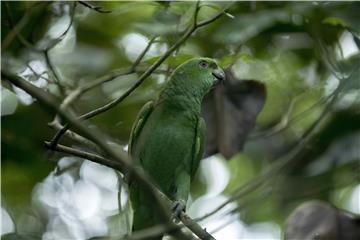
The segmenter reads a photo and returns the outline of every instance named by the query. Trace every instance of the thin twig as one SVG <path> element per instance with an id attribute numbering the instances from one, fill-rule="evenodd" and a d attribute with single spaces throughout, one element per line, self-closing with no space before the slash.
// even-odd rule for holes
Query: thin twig
<path id="1" fill-rule="evenodd" d="M 99 149 L 96 144 L 74 132 L 69 130 L 65 134 L 65 136 L 79 144 L 84 147 L 85 147 L 90 150 L 97 152 L 99 152 Z M 64 127 L 63 125 L 56 121 L 57 122 L 52 121 L 54 122 L 48 123 L 48 126 L 58 131 Z"/>
<path id="2" fill-rule="evenodd" d="M 32 67 L 31 66 L 29 63 L 26 63 L 26 65 L 32 72 L 37 78 L 41 78 L 48 82 L 49 83 L 53 82 L 48 78 L 43 76 L 46 72 L 47 74 L 47 71 L 44 71 L 40 73 L 37 73 L 35 69 Z"/>
<path id="3" fill-rule="evenodd" d="M 84 1 L 77 1 L 81 4 L 90 9 L 100 13 L 111 13 L 111 11 L 109 10 L 104 9 L 101 7 L 92 5 Z"/>
<path id="4" fill-rule="evenodd" d="M 59 88 L 61 95 L 64 96 L 65 94 L 65 89 L 63 85 L 61 84 L 59 76 L 56 71 L 51 61 L 49 56 L 49 52 L 46 50 L 42 53 L 44 53 L 44 57 L 47 65 L 51 72 L 54 78 L 54 80 L 56 84 Z"/>
<path id="5" fill-rule="evenodd" d="M 56 37 L 56 41 L 51 42 L 43 51 L 44 56 L 48 67 L 52 73 L 52 74 L 54 77 L 55 82 L 58 86 L 61 94 L 63 96 L 65 96 L 66 92 L 65 93 L 65 88 L 62 84 L 60 80 L 60 78 L 53 64 L 49 55 L 49 51 L 62 41 L 71 28 L 73 24 L 75 14 L 76 6 L 76 2 L 74 2 L 70 11 L 70 21 L 67 27 L 63 33 L 57 38 Z"/>
<path id="6" fill-rule="evenodd" d="M 269 129 L 262 132 L 259 132 L 252 135 L 247 139 L 251 140 L 255 140 L 261 138 L 267 138 L 282 132 L 283 131 L 290 127 L 292 123 L 294 123 L 302 119 L 302 117 L 312 111 L 317 107 L 323 103 L 329 100 L 335 92 L 333 92 L 333 93 L 327 96 L 322 97 L 312 105 L 308 108 L 292 117 L 292 118 L 288 119 L 291 112 L 295 103 L 296 99 L 293 99 L 290 104 L 286 112 L 280 122 L 273 127 Z"/>
<path id="7" fill-rule="evenodd" d="M 17 35 L 26 25 L 27 24 L 30 17 L 31 16 L 33 7 L 31 7 L 28 9 L 27 9 L 25 13 L 15 26 L 14 26 L 12 17 L 10 13 L 10 9 L 8 4 L 6 1 L 4 4 L 6 9 L 9 20 L 9 24 L 12 25 L 12 29 L 6 36 L 2 42 L 2 46 L 1 47 L 2 51 L 3 51 L 10 45 L 13 40 Z"/>
<path id="8" fill-rule="evenodd" d="M 87 84 L 87 85 L 80 87 L 80 91 L 81 91 L 80 95 L 91 89 L 96 87 L 107 82 L 111 81 L 120 76 L 128 75 L 136 72 L 136 69 L 145 56 L 146 54 L 150 49 L 150 48 L 153 44 L 156 38 L 157 37 L 153 37 L 148 43 L 146 47 L 144 49 L 139 55 L 134 62 L 131 67 L 118 70 L 117 70 L 110 74 L 100 78 Z"/>
<path id="9" fill-rule="evenodd" d="M 135 72 L 136 68 L 140 63 L 147 53 L 157 37 L 153 37 L 149 42 L 145 48 L 139 55 L 130 68 L 119 70 L 99 79 L 92 82 L 84 86 L 79 87 L 73 91 L 65 98 L 60 106 L 62 110 L 65 110 L 70 104 L 84 93 L 97 86 L 103 84 L 116 78 L 120 76 L 127 75 Z M 63 128 L 56 133 L 51 141 L 51 146 L 54 147 L 59 141 L 62 135 L 70 128 L 70 124 L 65 124 Z M 52 123 L 59 122 L 58 116 L 56 116 Z"/>
<path id="10" fill-rule="evenodd" d="M 6 37 L 3 42 L 1 49 L 2 52 L 10 45 L 13 40 L 14 36 L 18 39 L 19 42 L 28 48 L 32 50 L 37 52 L 41 52 L 42 51 L 38 49 L 29 42 L 22 36 L 21 31 L 26 25 L 31 15 L 33 10 L 33 8 L 41 4 L 37 3 L 36 3 L 29 8 L 25 13 L 18 23 L 15 26 L 14 22 L 9 5 L 9 3 L 5 1 L 4 4 L 8 17 L 9 23 L 12 28 L 12 29 Z"/>
<path id="11" fill-rule="evenodd" d="M 64 153 L 68 154 L 85 159 L 89 160 L 96 163 L 106 166 L 119 171 L 122 172 L 126 172 L 124 171 L 124 167 L 120 162 L 112 160 L 110 160 L 99 155 L 87 152 L 73 148 L 69 147 L 59 144 L 54 148 L 52 148 L 50 142 L 46 141 L 44 143 L 47 148 L 51 150 L 55 150 L 55 151 Z"/>
<path id="12" fill-rule="evenodd" d="M 151 38 L 149 42 L 145 48 L 139 55 L 134 62 L 131 68 L 132 68 L 133 71 L 135 71 L 135 69 L 143 59 L 144 58 L 146 54 L 150 49 L 157 37 L 152 37 L 154 38 Z"/>
<path id="13" fill-rule="evenodd" d="M 58 37 L 57 37 L 55 41 L 48 45 L 43 51 L 48 51 L 55 47 L 58 43 L 62 41 L 71 28 L 73 24 L 74 20 L 75 13 L 76 7 L 77 6 L 76 2 L 73 2 L 72 8 L 71 8 L 69 16 L 70 16 L 70 21 L 67 27 L 63 33 Z"/>
<path id="14" fill-rule="evenodd" d="M 11 25 L 13 29 L 12 30 L 9 34 L 10 34 L 9 39 L 13 40 L 13 36 L 16 36 L 18 38 L 19 42 L 25 46 L 29 49 L 35 52 L 43 52 L 51 50 L 54 47 L 60 42 L 61 42 L 64 37 L 70 29 L 73 23 L 76 5 L 76 2 L 73 3 L 73 6 L 70 15 L 70 22 L 67 28 L 59 37 L 49 44 L 46 48 L 42 49 L 40 49 L 35 46 L 24 38 L 21 33 L 21 29 L 25 26 L 32 12 L 34 6 L 40 5 L 40 3 L 36 3 L 27 11 L 23 17 L 16 26 L 15 24 L 14 26 L 12 15 L 9 7 L 7 2 L 4 2 L 5 6 L 9 19 L 10 25 Z M 7 43 L 2 46 L 2 52 L 9 43 Z M 46 2 L 46 4 L 52 3 L 50 2 Z M 6 40 L 9 41 L 11 40 Z"/>
<path id="15" fill-rule="evenodd" d="M 54 173 L 55 176 L 59 176 L 68 171 L 74 168 L 76 168 L 80 167 L 81 163 L 82 162 L 76 161 L 74 162 L 69 165 L 62 168 L 61 169 L 59 165 L 57 165 L 57 166 Z"/>

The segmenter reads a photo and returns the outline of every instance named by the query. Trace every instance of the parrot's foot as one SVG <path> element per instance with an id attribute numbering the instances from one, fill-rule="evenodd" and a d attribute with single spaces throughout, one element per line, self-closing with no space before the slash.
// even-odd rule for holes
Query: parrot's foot
<path id="1" fill-rule="evenodd" d="M 178 218 L 179 220 L 180 214 L 183 210 L 185 213 L 186 203 L 184 200 L 177 200 L 173 202 L 172 211 L 172 217 L 177 220 Z"/>

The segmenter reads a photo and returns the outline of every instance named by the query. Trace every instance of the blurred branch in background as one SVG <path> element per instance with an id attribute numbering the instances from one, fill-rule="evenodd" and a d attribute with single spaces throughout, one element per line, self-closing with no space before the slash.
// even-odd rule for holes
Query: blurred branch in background
<path id="1" fill-rule="evenodd" d="M 92 10 L 93 10 L 100 13 L 111 13 L 111 11 L 109 10 L 103 9 L 102 7 L 96 6 L 93 5 L 88 2 L 84 1 L 77 1 L 81 4 L 91 9 Z"/>
<path id="2" fill-rule="evenodd" d="M 21 34 L 21 30 L 25 27 L 28 22 L 31 15 L 36 7 L 42 4 L 43 3 L 36 3 L 28 8 L 23 16 L 18 22 L 15 26 L 14 22 L 8 2 L 4 2 L 4 5 L 6 9 L 6 13 L 8 17 L 10 26 L 11 26 L 12 30 L 7 34 L 5 38 L 2 42 L 1 49 L 3 53 L 13 41 L 16 36 L 20 42 L 28 48 L 34 51 L 41 51 L 35 47 L 24 38 Z"/>

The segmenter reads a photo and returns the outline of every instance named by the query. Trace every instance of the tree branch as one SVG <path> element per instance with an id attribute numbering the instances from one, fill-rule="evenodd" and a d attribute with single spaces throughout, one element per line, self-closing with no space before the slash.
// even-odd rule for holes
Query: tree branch
<path id="1" fill-rule="evenodd" d="M 18 34 L 26 25 L 32 13 L 32 7 L 29 8 L 15 26 L 14 26 L 12 17 L 10 13 L 10 9 L 8 3 L 5 2 L 3 7 L 7 8 L 6 9 L 9 20 L 10 25 L 12 26 L 12 30 L 8 33 L 2 42 L 2 47 L 1 45 L 2 52 L 10 45 L 13 40 Z"/>
<path id="2" fill-rule="evenodd" d="M 63 153 L 69 154 L 74 156 L 89 160 L 96 163 L 106 166 L 124 173 L 126 172 L 124 167 L 121 162 L 110 160 L 99 155 L 87 152 L 73 148 L 69 147 L 59 144 L 54 148 L 52 148 L 51 143 L 47 141 L 43 142 L 48 149 Z"/>
<path id="3" fill-rule="evenodd" d="M 106 10 L 101 7 L 92 5 L 84 1 L 77 1 L 81 4 L 90 9 L 100 13 L 111 13 L 111 11 L 110 10 Z"/>
<path id="4" fill-rule="evenodd" d="M 9 22 L 12 29 L 5 38 L 1 47 L 1 52 L 5 51 L 8 46 L 10 45 L 14 38 L 15 37 L 17 38 L 19 42 L 28 48 L 32 50 L 38 52 L 42 52 L 30 43 L 21 35 L 21 31 L 26 25 L 29 19 L 32 14 L 34 8 L 40 5 L 40 3 L 36 3 L 26 10 L 25 14 L 23 16 L 15 26 L 14 22 L 10 9 L 9 4 L 8 2 L 4 2 L 4 7 L 5 7 Z"/>
<path id="5" fill-rule="evenodd" d="M 73 24 L 76 7 L 76 2 L 74 2 L 71 10 L 70 11 L 70 21 L 67 27 L 63 33 L 53 42 L 46 47 L 43 51 L 45 59 L 46 62 L 48 67 L 52 73 L 54 77 L 55 82 L 58 86 L 61 94 L 63 97 L 66 94 L 65 89 L 60 80 L 60 78 L 54 66 L 53 65 L 49 55 L 49 51 L 53 48 L 60 42 L 62 41 L 71 28 Z"/>
<path id="6" fill-rule="evenodd" d="M 64 96 L 65 94 L 65 90 L 63 85 L 61 84 L 60 79 L 50 59 L 48 50 L 46 50 L 42 53 L 44 53 L 44 57 L 47 65 L 51 72 L 54 78 L 54 81 L 59 88 L 61 95 Z"/>
<path id="7" fill-rule="evenodd" d="M 62 41 L 71 28 L 73 24 L 74 20 L 75 13 L 76 7 L 77 6 L 76 2 L 73 2 L 73 4 L 69 14 L 70 18 L 70 20 L 69 24 L 63 33 L 47 46 L 43 51 L 48 51 L 55 47 L 58 43 Z"/>
<path id="8" fill-rule="evenodd" d="M 59 144 L 57 144 L 53 149 L 50 142 L 45 142 L 45 146 L 50 149 L 56 151 L 68 154 L 89 160 L 111 168 L 119 171 L 126 174 L 126 168 L 119 162 L 105 158 L 99 155 L 79 150 Z M 183 212 L 182 211 L 180 215 L 180 219 L 184 224 L 188 228 L 196 235 L 201 239 L 205 239 L 210 240 L 215 239 L 195 221 L 188 216 L 188 215 Z M 164 230 L 164 225 L 160 228 L 156 228 L 156 231 L 153 229 L 148 232 L 149 235 L 146 237 L 152 237 L 154 233 L 154 235 L 159 235 L 162 233 L 166 233 L 166 231 L 158 232 Z M 168 206 L 172 206 L 172 201 L 165 196 L 164 194 L 159 191 L 159 193 L 163 199 L 164 199 Z M 139 237 L 136 237 L 136 239 L 140 238 L 145 233 L 141 233 Z M 155 185 L 151 187 L 156 188 Z M 178 225 L 176 228 L 180 228 Z M 172 229 L 167 229 L 168 231 Z"/>
<path id="9" fill-rule="evenodd" d="M 114 73 L 109 76 L 106 76 L 88 84 L 79 87 L 70 93 L 63 101 L 61 105 L 61 109 L 65 110 L 70 104 L 84 93 L 89 90 L 95 87 L 104 83 L 112 80 L 122 75 L 127 75 L 135 72 L 136 67 L 137 67 L 151 47 L 154 42 L 156 38 L 157 37 L 155 37 L 150 40 L 148 44 L 134 62 L 130 68 L 123 69 L 123 71 L 117 72 Z M 63 134 L 65 134 L 68 129 L 70 128 L 70 124 L 66 124 L 56 133 L 51 141 L 51 146 L 54 147 L 59 141 Z M 59 122 L 57 115 L 51 124 L 56 124 L 54 123 Z"/>

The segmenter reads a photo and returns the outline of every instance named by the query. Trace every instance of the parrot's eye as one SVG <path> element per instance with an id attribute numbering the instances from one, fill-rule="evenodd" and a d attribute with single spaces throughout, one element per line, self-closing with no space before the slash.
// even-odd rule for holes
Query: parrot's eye
<path id="1" fill-rule="evenodd" d="M 205 61 L 200 61 L 199 63 L 199 67 L 204 69 L 209 67 L 209 63 Z"/>

